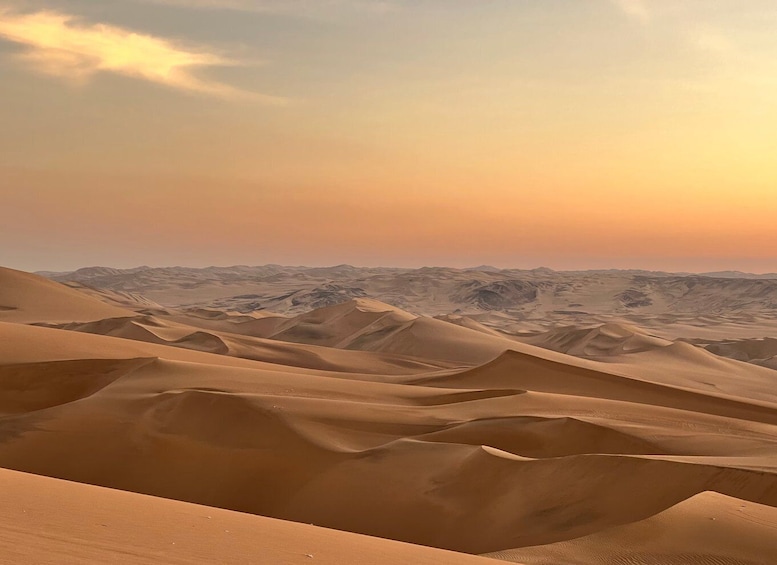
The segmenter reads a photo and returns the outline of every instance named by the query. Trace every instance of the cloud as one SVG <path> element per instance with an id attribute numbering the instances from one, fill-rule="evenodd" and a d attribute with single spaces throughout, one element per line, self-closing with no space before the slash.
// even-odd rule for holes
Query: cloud
<path id="1" fill-rule="evenodd" d="M 18 59 L 36 70 L 72 81 L 84 81 L 101 72 L 114 73 L 160 84 L 180 90 L 227 98 L 248 97 L 267 103 L 283 103 L 283 99 L 245 92 L 226 84 L 200 78 L 193 72 L 200 68 L 231 65 L 235 63 L 219 55 L 202 49 L 185 48 L 168 40 L 104 24 L 84 24 L 72 16 L 50 11 L 41 11 L 30 13 L 17 13 L 0 7 L 0 38 L 27 47 Z"/>
<path id="2" fill-rule="evenodd" d="M 630 17 L 638 20 L 643 23 L 651 22 L 652 14 L 645 0 L 609 0 L 626 15 Z"/>

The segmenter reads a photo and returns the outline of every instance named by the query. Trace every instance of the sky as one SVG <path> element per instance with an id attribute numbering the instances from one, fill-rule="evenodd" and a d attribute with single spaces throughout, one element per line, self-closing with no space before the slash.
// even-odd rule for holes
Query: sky
<path id="1" fill-rule="evenodd" d="M 85 266 L 284 264 L 326 265 L 551 267 L 555 269 L 630 268 L 683 271 L 777 272 L 777 2 L 763 0 L 0 0 L 0 265 L 26 270 L 69 270 Z"/>

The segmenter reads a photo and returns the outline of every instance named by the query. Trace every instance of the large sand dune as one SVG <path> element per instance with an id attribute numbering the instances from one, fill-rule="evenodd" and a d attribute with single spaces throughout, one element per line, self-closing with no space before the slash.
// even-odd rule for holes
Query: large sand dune
<path id="1" fill-rule="evenodd" d="M 491 553 L 499 558 L 536 563 L 773 565 L 777 551 L 777 520 L 777 372 L 745 362 L 727 359 L 689 343 L 673 342 L 636 327 L 615 324 L 587 329 L 562 329 L 520 341 L 454 317 L 448 321 L 410 314 L 375 300 L 359 298 L 292 317 L 243 315 L 155 306 L 140 299 L 107 295 L 77 291 L 25 275 L 36 295 L 34 314 L 0 323 L 0 467 L 90 484 L 468 553 Z M 51 546 L 53 551 L 118 551 L 140 531 L 122 522 L 118 534 L 97 548 L 91 528 L 83 544 Z M 194 507 L 116 492 L 139 513 L 178 512 L 190 517 Z M 32 310 L 22 292 L 1 294 L 22 275 L 5 270 L 0 273 L 0 293 L 7 308 Z M 418 563 L 441 557 L 396 544 L 384 554 Z M 97 496 L 98 490 L 39 480 L 64 496 Z M 347 551 L 350 538 L 315 530 L 333 549 Z M 289 543 L 280 537 L 268 544 L 244 538 L 268 555 Z M 66 308 L 78 304 L 76 296 L 90 306 L 90 315 L 65 318 Z M 257 518 L 219 513 L 247 532 Z M 21 540 L 42 523 L 35 522 L 0 539 Z M 33 485 L 21 475 L 0 474 L 0 480 Z M 639 547 L 641 561 L 630 560 L 624 547 Z M 262 521 L 272 532 L 297 527 Z M 753 541 L 738 552 L 734 536 Z M 722 521 L 710 530 L 707 515 Z M 367 551 L 385 551 L 370 540 Z M 158 538 L 151 535 L 148 548 L 157 548 Z M 721 538 L 706 548 L 705 538 Z M 677 535 L 659 536 L 665 528 Z"/>
<path id="2" fill-rule="evenodd" d="M 106 319 L 95 322 L 63 324 L 55 327 L 68 330 L 121 338 L 199 351 L 288 365 L 335 371 L 377 373 L 410 373 L 451 366 L 453 363 L 440 360 L 434 363 L 405 356 L 388 354 L 336 349 L 319 345 L 291 344 L 278 340 L 261 338 L 218 330 L 205 329 L 166 319 L 146 315 L 134 317 Z M 239 325 L 229 324 L 228 330 L 240 331 L 245 323 Z M 200 320 L 188 318 L 188 322 L 200 325 Z"/>
<path id="3" fill-rule="evenodd" d="M 34 275 L 0 267 L 0 321 L 28 323 L 38 322 L 77 321 L 91 321 L 111 317 L 130 315 L 131 311 L 114 306 L 69 288 Z"/>
<path id="4" fill-rule="evenodd" d="M 777 559 L 777 512 L 774 508 L 750 503 L 706 491 L 648 519 L 570 541 L 544 546 L 498 552 L 491 557 L 533 565 L 556 565 L 560 563 L 574 565 L 749 565 Z"/>
<path id="5" fill-rule="evenodd" d="M 212 508 L 2 470 L 0 474 L 0 487 L 5 495 L 0 510 L 0 563 L 11 565 L 26 563 L 38 565 L 80 565 L 86 563 L 114 563 L 124 565 L 170 564 L 179 565 L 220 563 L 226 565 L 251 563 L 297 565 L 395 565 L 399 563 L 412 563 L 420 565 L 488 565 L 492 560 L 320 528 L 308 525 L 285 522 Z"/>

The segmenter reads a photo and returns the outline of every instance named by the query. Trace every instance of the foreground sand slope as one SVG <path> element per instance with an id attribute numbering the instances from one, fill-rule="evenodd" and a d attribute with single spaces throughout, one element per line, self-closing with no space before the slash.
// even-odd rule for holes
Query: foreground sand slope
<path id="1" fill-rule="evenodd" d="M 696 496 L 648 519 L 571 541 L 494 553 L 492 557 L 509 561 L 522 562 L 528 565 L 666 565 L 771 565 L 777 561 L 777 509 L 707 492 Z"/>
<path id="2" fill-rule="evenodd" d="M 0 507 L 0 564 L 64 565 L 90 563 L 112 563 L 124 565 L 169 564 L 244 564 L 248 563 L 282 565 L 395 565 L 403 562 L 424 565 L 486 565 L 493 560 L 266 518 L 9 471 L 0 470 L 0 489 L 3 493 L 3 503 Z"/>

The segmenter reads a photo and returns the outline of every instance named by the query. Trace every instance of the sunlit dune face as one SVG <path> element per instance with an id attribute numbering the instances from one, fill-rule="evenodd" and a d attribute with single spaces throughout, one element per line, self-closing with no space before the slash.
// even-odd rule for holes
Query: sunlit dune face
<path id="1" fill-rule="evenodd" d="M 230 86 L 198 78 L 192 73 L 199 68 L 232 64 L 228 60 L 218 55 L 179 46 L 163 39 L 103 24 L 82 25 L 69 16 L 47 11 L 28 14 L 15 14 L 5 11 L 0 20 L 0 37 L 25 46 L 26 50 L 20 57 L 41 71 L 71 80 L 83 80 L 98 72 L 110 72 L 138 78 L 179 89 L 220 96 L 236 96 L 240 91 Z"/>

